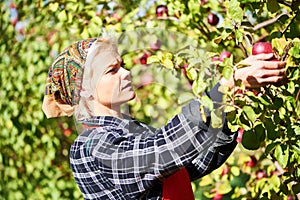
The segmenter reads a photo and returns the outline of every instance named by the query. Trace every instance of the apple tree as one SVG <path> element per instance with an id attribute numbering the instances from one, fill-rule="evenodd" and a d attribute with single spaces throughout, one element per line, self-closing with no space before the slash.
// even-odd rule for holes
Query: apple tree
<path id="1" fill-rule="evenodd" d="M 212 125 L 218 127 L 220 123 L 220 114 L 221 110 L 226 112 L 228 124 L 233 131 L 238 131 L 238 146 L 226 163 L 212 173 L 192 183 L 195 199 L 299 199 L 300 185 L 300 145 L 299 141 L 300 133 L 299 77 L 300 71 L 300 21 L 299 0 L 185 0 L 75 1 L 39 1 L 35 3 L 25 0 L 5 0 L 0 3 L 1 9 L 0 78 L 1 91 L 0 118 L 1 133 L 0 138 L 0 199 L 83 199 L 72 177 L 68 159 L 69 147 L 77 135 L 76 124 L 72 118 L 46 119 L 41 109 L 47 71 L 56 56 L 73 41 L 90 37 L 99 37 L 104 29 L 118 33 L 119 39 L 119 48 L 127 68 L 131 70 L 133 82 L 137 92 L 137 98 L 123 108 L 137 119 L 155 126 L 161 126 L 169 118 L 180 111 L 181 106 L 189 100 L 196 97 L 200 99 L 204 106 L 198 109 L 210 109 L 212 113 Z M 215 85 L 222 76 L 226 78 L 230 77 L 238 67 L 245 67 L 240 61 L 252 53 L 252 46 L 259 42 L 269 42 L 277 60 L 286 60 L 287 81 L 280 87 L 268 86 L 255 90 L 248 90 L 237 80 L 234 92 L 225 92 L 227 97 L 219 109 L 214 109 L 212 100 L 200 95 Z"/>

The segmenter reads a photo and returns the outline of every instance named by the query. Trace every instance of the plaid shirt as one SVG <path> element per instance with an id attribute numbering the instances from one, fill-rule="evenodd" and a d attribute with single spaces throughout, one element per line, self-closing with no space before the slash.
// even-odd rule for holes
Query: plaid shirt
<path id="1" fill-rule="evenodd" d="M 104 116 L 94 117 L 83 122 L 83 123 L 97 128 L 86 129 L 77 138 L 71 147 L 70 154 L 70 162 L 74 177 L 85 199 L 114 199 L 118 200 L 123 199 L 161 199 L 162 191 L 162 181 L 180 169 L 186 167 L 191 179 L 194 180 L 203 176 L 222 165 L 234 149 L 236 145 L 236 133 L 231 133 L 228 127 L 224 126 L 223 129 L 212 129 L 201 120 L 199 109 L 199 102 L 195 100 L 184 107 L 182 112 L 173 118 L 163 127 L 159 129 L 155 129 L 151 127 L 132 119 L 122 119 L 109 116 Z"/>

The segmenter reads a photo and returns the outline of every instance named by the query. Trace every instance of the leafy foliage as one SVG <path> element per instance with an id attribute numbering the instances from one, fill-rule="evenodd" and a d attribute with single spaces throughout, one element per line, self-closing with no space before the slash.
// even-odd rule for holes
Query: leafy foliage
<path id="1" fill-rule="evenodd" d="M 69 147 L 77 135 L 76 128 L 72 118 L 46 119 L 41 109 L 47 71 L 56 55 L 73 41 L 84 38 L 100 36 L 103 26 L 120 34 L 120 51 L 128 69 L 132 72 L 133 79 L 139 98 L 129 103 L 125 109 L 138 119 L 156 126 L 161 126 L 169 118 L 179 111 L 181 106 L 191 98 L 199 97 L 203 104 L 214 113 L 212 119 L 214 126 L 219 126 L 219 115 L 211 100 L 200 95 L 209 89 L 222 77 L 229 77 L 242 59 L 249 55 L 253 44 L 260 41 L 272 42 L 273 49 L 278 58 L 287 61 L 288 82 L 280 87 L 269 86 L 256 90 L 247 90 L 237 81 L 236 92 L 227 93 L 227 101 L 220 107 L 226 111 L 230 128 L 235 131 L 239 130 L 239 144 L 235 152 L 223 166 L 200 180 L 192 183 L 196 199 L 208 199 L 217 194 L 226 199 L 280 199 L 295 198 L 300 192 L 300 142 L 299 68 L 300 54 L 300 21 L 299 0 L 269 0 L 265 1 L 249 0 L 199 0 L 181 0 L 101 1 L 40 1 L 34 4 L 30 1 L 1 1 L 0 29 L 2 38 L 0 45 L 0 83 L 1 87 L 0 120 L 1 133 L 0 138 L 0 199 L 81 199 L 81 195 L 71 175 L 68 158 Z M 157 18 L 155 8 L 159 5 L 166 5 L 169 13 Z M 210 12 L 219 16 L 219 23 L 215 26 L 208 24 L 207 17 Z M 231 52 L 231 56 L 221 61 L 217 57 L 225 50 Z M 148 63 L 140 62 L 143 55 Z"/>

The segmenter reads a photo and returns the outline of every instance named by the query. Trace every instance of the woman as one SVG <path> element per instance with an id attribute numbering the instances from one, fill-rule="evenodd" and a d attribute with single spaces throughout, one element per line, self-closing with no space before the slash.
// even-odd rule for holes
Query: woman
<path id="1" fill-rule="evenodd" d="M 74 114 L 77 120 L 82 124 L 84 129 L 74 142 L 70 150 L 70 162 L 74 177 L 85 199 L 193 199 L 193 194 L 190 185 L 190 181 L 197 179 L 209 173 L 223 164 L 236 146 L 236 133 L 232 133 L 228 128 L 225 120 L 223 129 L 214 129 L 209 126 L 209 121 L 203 123 L 199 109 L 200 103 L 196 100 L 191 101 L 188 105 L 184 106 L 181 113 L 175 116 L 163 127 L 156 129 L 139 122 L 121 113 L 120 106 L 136 96 L 131 84 L 130 73 L 122 67 L 122 60 L 117 50 L 116 42 L 110 37 L 104 37 L 75 42 L 62 53 L 58 57 L 50 68 L 47 82 L 46 93 L 43 104 L 43 110 L 48 117 L 70 116 Z M 277 83 L 284 78 L 284 62 L 273 62 L 265 61 L 272 58 L 273 54 L 262 54 L 264 55 L 251 56 L 244 60 L 250 66 L 236 70 L 235 79 L 243 81 L 246 87 L 253 88 Z M 230 80 L 222 79 L 208 94 L 213 101 L 220 102 L 223 94 L 218 91 L 220 84 L 233 89 L 234 81 L 232 77 Z M 209 120 L 210 113 L 206 111 Z"/>

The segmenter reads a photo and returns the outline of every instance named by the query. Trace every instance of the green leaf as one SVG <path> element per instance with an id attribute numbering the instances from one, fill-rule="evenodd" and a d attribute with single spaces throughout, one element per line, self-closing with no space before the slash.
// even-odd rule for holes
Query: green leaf
<path id="1" fill-rule="evenodd" d="M 236 30 L 235 34 L 237 43 L 243 42 L 244 38 L 244 35 L 242 30 L 241 29 L 237 29 L 239 30 Z"/>
<path id="2" fill-rule="evenodd" d="M 264 95 L 265 96 L 260 96 L 262 97 L 258 98 L 261 103 L 267 106 L 269 106 L 271 103 L 268 97 Z"/>
<path id="3" fill-rule="evenodd" d="M 59 12 L 58 16 L 59 20 L 63 22 L 66 21 L 67 21 L 67 15 L 65 10 L 61 10 L 63 11 Z"/>
<path id="4" fill-rule="evenodd" d="M 231 169 L 231 173 L 235 176 L 239 176 L 241 172 L 240 168 L 236 166 L 232 166 Z"/>
<path id="5" fill-rule="evenodd" d="M 222 182 L 221 184 L 217 186 L 217 192 L 220 194 L 225 194 L 229 193 L 232 189 L 231 184 L 230 186 L 229 182 Z"/>
<path id="6" fill-rule="evenodd" d="M 280 187 L 281 181 L 279 177 L 275 175 L 274 175 L 269 179 L 269 183 L 270 183 L 274 186 L 272 187 L 279 188 Z"/>
<path id="7" fill-rule="evenodd" d="M 155 63 L 159 63 L 160 61 L 159 57 L 155 55 L 151 55 L 153 56 L 149 56 L 147 59 L 147 64 Z"/>
<path id="8" fill-rule="evenodd" d="M 253 122 L 256 120 L 256 115 L 252 107 L 248 106 L 244 106 L 243 109 L 244 112 L 250 121 Z"/>
<path id="9" fill-rule="evenodd" d="M 222 71 L 222 75 L 225 79 L 229 80 L 231 77 L 233 73 L 233 68 L 229 66 L 225 66 Z"/>
<path id="10" fill-rule="evenodd" d="M 256 137 L 257 137 L 260 142 L 260 143 L 264 141 L 266 136 L 265 132 L 265 128 L 261 125 L 263 124 L 259 124 L 257 125 L 256 125 L 254 129 Z"/>
<path id="11" fill-rule="evenodd" d="M 178 98 L 178 103 L 181 104 L 185 103 L 195 98 L 195 97 L 192 93 L 188 92 L 184 92 L 183 94 L 182 92 Z"/>
<path id="12" fill-rule="evenodd" d="M 280 137 L 280 135 L 277 129 L 276 130 L 276 125 L 271 118 L 265 118 L 264 120 L 264 124 L 266 128 L 267 134 L 267 138 L 270 140 L 275 140 Z"/>
<path id="13" fill-rule="evenodd" d="M 269 155 L 276 147 L 276 146 L 280 144 L 281 143 L 276 142 L 276 143 L 271 142 L 273 143 L 271 143 L 267 145 L 264 153 L 267 155 Z"/>
<path id="14" fill-rule="evenodd" d="M 174 64 L 173 64 L 172 60 L 168 59 L 164 59 L 162 62 L 163 65 L 168 69 L 173 69 L 174 68 Z"/>
<path id="15" fill-rule="evenodd" d="M 197 76 L 197 72 L 192 66 L 191 68 L 187 68 L 187 75 L 190 80 L 196 80 Z"/>
<path id="16" fill-rule="evenodd" d="M 229 0 L 228 10 L 228 14 L 229 18 L 235 21 L 240 23 L 241 21 L 242 23 L 243 17 L 243 11 L 240 6 L 240 3 L 236 0 L 231 0 L 230 2 Z"/>
<path id="17" fill-rule="evenodd" d="M 201 104 L 205 106 L 207 109 L 208 107 L 208 110 L 212 111 L 213 109 L 213 102 L 210 97 L 209 97 L 205 95 L 206 96 L 201 96 L 200 100 Z"/>
<path id="18" fill-rule="evenodd" d="M 298 47 L 294 47 L 290 48 L 290 49 L 288 53 L 289 55 L 296 58 L 300 58 L 300 48 Z"/>
<path id="19" fill-rule="evenodd" d="M 279 145 L 275 147 L 274 155 L 278 162 L 281 166 L 283 168 L 285 168 L 287 165 L 289 157 L 289 150 L 288 146 L 284 145 Z"/>
<path id="20" fill-rule="evenodd" d="M 60 3 L 55 2 L 57 3 L 50 3 L 49 5 L 49 9 L 54 12 L 56 12 L 58 10 L 59 4 Z"/>
<path id="21" fill-rule="evenodd" d="M 298 183 L 293 185 L 292 188 L 292 189 L 295 194 L 299 194 L 300 192 L 300 184 L 298 181 Z"/>
<path id="22" fill-rule="evenodd" d="M 280 9 L 279 2 L 278 4 L 277 0 L 267 0 L 267 9 L 271 12 L 273 13 L 279 10 Z"/>
<path id="23" fill-rule="evenodd" d="M 211 124 L 213 128 L 218 128 L 222 127 L 223 124 L 222 115 L 221 111 L 218 108 L 217 110 L 213 110 L 211 113 Z"/>
<path id="24" fill-rule="evenodd" d="M 246 149 L 251 150 L 257 150 L 260 146 L 260 142 L 261 142 L 260 138 L 256 133 L 251 130 L 249 131 L 244 131 L 242 138 L 242 144 Z"/>

